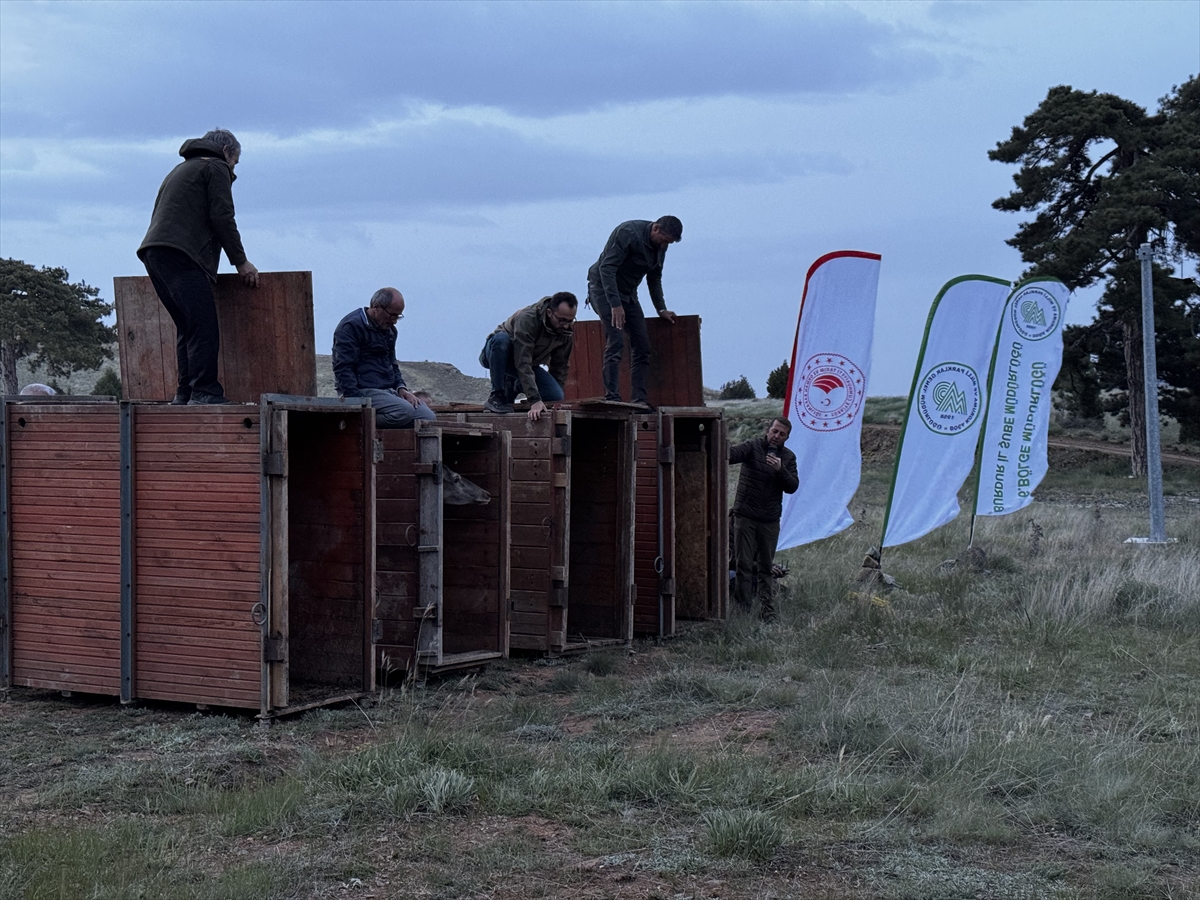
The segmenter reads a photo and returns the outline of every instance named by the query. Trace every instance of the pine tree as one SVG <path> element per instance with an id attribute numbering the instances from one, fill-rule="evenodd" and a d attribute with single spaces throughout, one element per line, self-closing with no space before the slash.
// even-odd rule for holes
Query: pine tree
<path id="1" fill-rule="evenodd" d="M 1200 260 L 1200 80 L 1194 77 L 1162 99 L 1155 115 L 1117 95 L 1079 92 L 1065 85 L 1052 88 L 1044 101 L 989 154 L 990 159 L 1021 166 L 1013 177 L 1017 189 L 992 204 L 999 210 L 1035 212 L 1034 220 L 1022 223 L 1010 242 L 1031 266 L 1029 273 L 1056 276 L 1074 290 L 1100 281 L 1107 286 L 1086 341 L 1100 386 L 1115 390 L 1108 405 L 1128 418 L 1132 429 L 1134 474 L 1146 473 L 1142 353 L 1139 246 L 1146 241 L 1154 246 L 1156 340 L 1162 409 L 1182 422 L 1184 435 L 1200 437 L 1200 421 L 1195 420 L 1200 387 L 1186 361 L 1195 359 L 1200 338 L 1200 287 L 1195 280 L 1172 277 L 1185 259 Z"/>
<path id="2" fill-rule="evenodd" d="M 39 269 L 15 259 L 0 259 L 0 383 L 5 394 L 17 394 L 17 361 L 28 358 L 32 368 L 43 370 L 52 376 L 69 376 L 75 369 L 94 369 L 113 355 L 108 345 L 114 340 L 114 330 L 99 320 L 112 311 L 112 306 L 99 299 L 99 289 L 82 282 L 70 283 L 66 269 L 46 267 Z"/>

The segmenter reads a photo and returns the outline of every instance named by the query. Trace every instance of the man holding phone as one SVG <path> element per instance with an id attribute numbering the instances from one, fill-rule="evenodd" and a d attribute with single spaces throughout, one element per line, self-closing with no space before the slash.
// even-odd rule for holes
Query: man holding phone
<path id="1" fill-rule="evenodd" d="M 774 418 L 763 435 L 730 448 L 729 463 L 741 465 L 732 520 L 736 565 L 734 599 L 739 609 L 749 613 L 753 604 L 752 581 L 757 574 L 757 592 L 761 601 L 760 617 L 766 622 L 778 621 L 774 600 L 774 582 L 772 566 L 779 536 L 783 493 L 794 493 L 799 485 L 795 454 L 784 446 L 792 428 L 790 421 L 783 417 Z"/>

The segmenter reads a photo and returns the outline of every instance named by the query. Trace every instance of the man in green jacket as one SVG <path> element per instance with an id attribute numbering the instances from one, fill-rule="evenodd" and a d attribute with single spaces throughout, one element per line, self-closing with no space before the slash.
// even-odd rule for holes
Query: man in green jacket
<path id="1" fill-rule="evenodd" d="M 160 187 L 149 228 L 137 253 L 148 272 L 158 296 L 177 328 L 178 387 L 172 403 L 195 405 L 228 402 L 218 378 L 219 333 L 213 288 L 222 249 L 250 287 L 258 284 L 258 269 L 247 260 L 236 224 L 231 188 L 241 147 L 231 132 L 220 129 L 208 132 L 203 138 L 186 141 L 178 153 L 185 159 L 170 172 Z"/>
<path id="2" fill-rule="evenodd" d="M 480 355 L 480 363 L 491 372 L 492 392 L 484 407 L 487 412 L 504 414 L 513 412 L 513 400 L 518 392 L 524 392 L 531 405 L 527 417 L 535 422 L 547 410 L 546 403 L 563 400 L 573 342 L 573 327 L 577 311 L 577 298 L 570 292 L 558 292 L 516 312 L 489 336 Z"/>

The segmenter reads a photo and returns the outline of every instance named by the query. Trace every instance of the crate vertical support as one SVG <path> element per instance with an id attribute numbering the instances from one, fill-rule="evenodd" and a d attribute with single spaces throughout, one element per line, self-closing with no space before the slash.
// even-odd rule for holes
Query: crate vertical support
<path id="1" fill-rule="evenodd" d="M 135 407 L 130 401 L 121 401 L 120 406 L 120 502 L 121 512 L 120 535 L 120 576 L 121 582 L 120 605 L 120 648 L 121 670 L 120 702 L 130 704 L 136 697 L 135 671 L 135 613 L 135 467 L 134 451 Z"/>
<path id="2" fill-rule="evenodd" d="M 0 689 L 8 689 L 11 685 L 12 652 L 11 601 L 11 546 L 9 504 L 9 473 L 10 469 L 9 452 L 10 440 L 8 420 L 8 403 L 0 398 L 0 464 Z"/>
<path id="3" fill-rule="evenodd" d="M 364 608 L 363 637 L 363 691 L 374 692 L 376 685 L 376 663 L 375 644 L 380 635 L 381 626 L 376 618 L 377 600 L 376 570 L 377 566 L 376 491 L 376 463 L 382 459 L 383 451 L 382 444 L 376 445 L 375 411 L 369 404 L 361 407 L 361 427 L 363 478 L 362 492 L 363 496 L 364 546 L 363 604 Z"/>
<path id="4" fill-rule="evenodd" d="M 627 447 L 622 481 L 623 495 L 628 505 L 627 526 L 620 534 L 620 562 L 623 570 L 621 579 L 627 586 L 620 630 L 621 639 L 627 643 L 632 642 L 634 626 L 634 613 L 636 597 L 635 561 L 636 515 L 635 507 L 636 499 L 637 445 L 636 434 L 636 424 L 633 416 L 626 416 L 620 426 L 621 435 Z"/>
<path id="5" fill-rule="evenodd" d="M 556 408 L 551 435 L 551 488 L 554 501 L 553 508 L 562 510 L 562 522 L 551 522 L 548 539 L 551 570 L 551 586 L 552 602 L 548 604 L 547 643 L 549 652 L 562 651 L 566 648 L 567 627 L 569 612 L 569 589 L 571 518 L 571 459 L 572 417 L 569 411 Z"/>
<path id="6" fill-rule="evenodd" d="M 443 501 L 442 436 L 440 429 L 417 430 L 418 517 L 418 593 L 416 649 L 417 662 L 428 666 L 441 665 L 444 652 L 442 629 L 444 622 L 442 603 L 444 519 Z"/>
<path id="7" fill-rule="evenodd" d="M 262 404 L 261 434 L 267 450 L 263 460 L 263 479 L 267 487 L 268 503 L 260 520 L 267 551 L 267 601 L 265 605 L 263 657 L 266 676 L 267 702 L 263 711 L 287 707 L 289 703 L 288 627 L 289 563 L 288 536 L 289 511 L 288 496 L 288 410 L 274 408 L 264 400 Z"/>
<path id="8" fill-rule="evenodd" d="M 508 431 L 499 431 L 496 436 L 500 446 L 499 459 L 500 508 L 499 513 L 499 550 L 501 562 L 498 584 L 498 598 L 499 616 L 498 631 L 503 657 L 507 658 L 510 654 L 511 582 L 511 484 L 512 434 Z"/>

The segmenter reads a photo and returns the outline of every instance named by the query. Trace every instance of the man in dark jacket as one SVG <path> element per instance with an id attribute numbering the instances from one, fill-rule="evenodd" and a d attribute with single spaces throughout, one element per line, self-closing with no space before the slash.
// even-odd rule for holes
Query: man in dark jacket
<path id="1" fill-rule="evenodd" d="M 335 330 L 333 341 L 333 369 L 338 395 L 345 397 L 367 397 L 376 412 L 376 426 L 380 428 L 411 428 L 416 420 L 433 420 L 437 417 L 427 405 L 406 387 L 396 357 L 397 321 L 403 318 L 405 302 L 401 292 L 388 286 L 372 294 L 368 307 L 356 309 L 341 320 Z"/>
<path id="2" fill-rule="evenodd" d="M 778 618 L 774 603 L 774 582 L 772 566 L 779 536 L 783 493 L 795 493 L 799 484 L 795 454 L 784 446 L 792 427 L 788 419 L 779 417 L 773 419 L 764 436 L 730 447 L 729 462 L 741 464 L 733 513 L 733 526 L 736 563 L 734 598 L 739 608 L 748 612 L 753 605 L 752 580 L 757 574 L 758 593 L 761 600 L 761 616 L 764 621 L 774 621 Z"/>
<path id="3" fill-rule="evenodd" d="M 630 340 L 631 401 L 649 410 L 646 387 L 650 350 L 650 344 L 643 311 L 637 296 L 637 287 L 645 276 L 652 302 L 659 316 L 674 324 L 675 314 L 666 307 L 662 289 L 662 270 L 668 245 L 682 240 L 682 222 L 674 216 L 664 216 L 655 221 L 633 220 L 622 223 L 611 234 L 599 259 L 588 271 L 588 302 L 602 319 L 606 341 L 603 359 L 602 376 L 607 399 L 621 401 L 619 374 L 626 332 Z"/>
<path id="4" fill-rule="evenodd" d="M 231 187 L 241 148 L 232 132 L 214 129 L 201 138 L 184 142 L 179 152 L 184 160 L 164 179 L 157 196 L 149 228 L 138 251 L 160 300 L 176 325 L 178 385 L 173 404 L 227 403 L 218 376 L 219 333 L 213 290 L 222 249 L 249 286 L 258 286 L 258 270 L 246 257 L 236 223 Z"/>
<path id="5" fill-rule="evenodd" d="M 484 408 L 489 412 L 503 414 L 513 412 L 513 400 L 518 392 L 524 392 L 531 405 L 527 417 L 536 422 L 547 408 L 545 403 L 563 400 L 573 342 L 573 327 L 577 311 L 577 298 L 570 292 L 558 292 L 516 312 L 489 336 L 480 355 L 480 364 L 490 370 L 492 389 Z"/>

